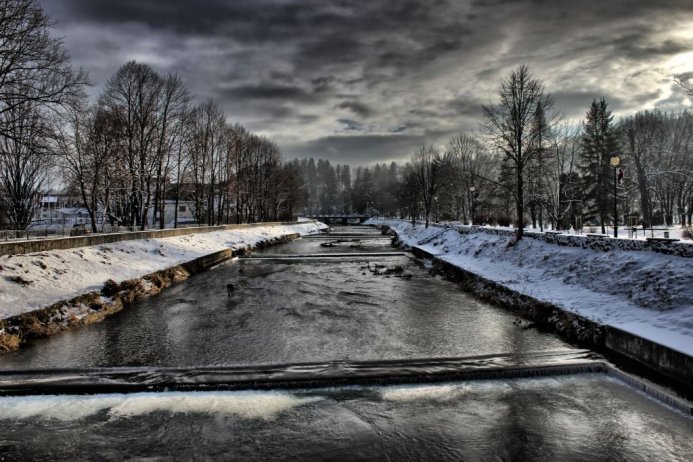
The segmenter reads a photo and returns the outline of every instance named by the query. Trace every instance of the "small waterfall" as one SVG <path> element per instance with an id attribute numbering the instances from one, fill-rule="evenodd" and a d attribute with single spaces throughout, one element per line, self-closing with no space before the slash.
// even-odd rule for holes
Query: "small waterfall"
<path id="1" fill-rule="evenodd" d="M 652 383 L 624 372 L 603 361 L 591 359 L 589 353 L 549 355 L 537 353 L 533 355 L 526 355 L 515 365 L 508 355 L 495 355 L 461 358 L 448 358 L 408 360 L 289 364 L 255 367 L 159 368 L 107 368 L 18 371 L 0 371 L 0 396 L 47 394 L 83 394 L 148 392 L 161 391 L 266 390 L 328 388 L 348 386 L 378 386 L 451 382 L 509 380 L 588 374 L 605 374 L 689 416 L 693 415 L 693 404 Z"/>
<path id="2" fill-rule="evenodd" d="M 607 366 L 605 371 L 608 376 L 615 378 L 654 399 L 682 412 L 687 415 L 693 416 L 693 404 L 682 398 L 677 397 L 664 390 L 658 386 L 638 377 L 626 373 L 612 366 Z"/>

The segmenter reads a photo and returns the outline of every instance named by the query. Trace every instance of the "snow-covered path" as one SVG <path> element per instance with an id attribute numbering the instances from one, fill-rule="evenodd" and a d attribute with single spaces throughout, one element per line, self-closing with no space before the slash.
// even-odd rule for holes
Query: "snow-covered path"
<path id="1" fill-rule="evenodd" d="M 104 245 L 9 256 L 0 256 L 0 319 L 6 318 L 37 309 L 102 288 L 105 281 L 111 279 L 120 282 L 178 265 L 228 248 L 242 248 L 254 245 L 260 241 L 295 233 L 303 235 L 317 233 L 327 225 L 311 222 L 290 225 L 259 227 L 229 230 L 162 238 L 125 241 Z"/>
<path id="2" fill-rule="evenodd" d="M 482 232 L 463 234 L 451 229 L 417 226 L 398 220 L 372 220 L 369 224 L 385 224 L 393 228 L 406 245 L 418 247 L 456 266 L 501 284 L 516 291 L 555 305 L 598 322 L 621 329 L 684 353 L 693 357 L 693 259 L 645 251 L 603 252 L 573 247 L 558 246 L 527 237 L 514 246 L 508 246 L 510 237 Z"/>

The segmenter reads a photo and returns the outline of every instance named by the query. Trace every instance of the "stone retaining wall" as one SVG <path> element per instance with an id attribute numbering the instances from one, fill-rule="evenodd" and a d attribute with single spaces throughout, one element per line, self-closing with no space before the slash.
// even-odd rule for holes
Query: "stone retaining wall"
<path id="1" fill-rule="evenodd" d="M 434 264 L 432 270 L 459 284 L 461 288 L 489 302 L 500 306 L 531 322 L 540 329 L 555 333 L 569 342 L 604 353 L 613 360 L 618 360 L 646 375 L 653 374 L 670 380 L 669 384 L 693 397 L 693 357 L 614 327 L 601 324 L 552 304 L 515 291 L 501 284 L 449 263 L 418 247 L 414 246 L 410 249 L 415 256 L 432 260 Z M 502 230 L 473 227 L 463 227 L 457 230 L 464 233 L 487 232 L 500 235 L 515 235 L 511 230 Z M 590 239 L 579 236 L 559 236 L 534 233 L 531 237 L 541 239 L 559 237 L 580 238 L 562 242 L 573 242 L 576 247 Z M 591 247 L 591 243 L 584 248 L 595 248 L 595 250 L 614 250 L 600 247 Z M 395 232 L 394 245 L 402 244 Z M 603 241 L 599 242 L 615 242 L 617 246 L 619 240 L 613 239 Z M 384 225 L 383 232 L 390 228 Z M 638 250 L 653 250 L 645 247 Z M 624 241 L 638 243 L 640 241 Z"/>
<path id="2" fill-rule="evenodd" d="M 50 239 L 41 239 L 18 241 L 0 242 L 0 255 L 10 255 L 31 253 L 107 244 L 124 241 L 151 238 L 160 238 L 228 230 L 259 227 L 298 224 L 293 222 L 267 222 L 263 223 L 241 224 L 215 226 L 180 228 L 106 234 L 92 234 L 81 236 Z"/>
<path id="3" fill-rule="evenodd" d="M 525 237 L 557 245 L 583 248 L 606 252 L 619 250 L 638 251 L 648 251 L 688 258 L 693 258 L 693 244 L 677 241 L 653 240 L 618 239 L 607 237 L 593 237 L 582 235 L 572 235 L 557 233 L 525 232 Z M 448 226 L 436 224 L 434 226 L 442 228 L 448 227 L 463 234 L 484 233 L 511 237 L 515 235 L 515 230 L 490 228 L 475 226 Z"/>
<path id="4" fill-rule="evenodd" d="M 678 386 L 686 388 L 688 392 L 693 393 L 693 358 L 685 354 L 614 327 L 603 325 L 554 305 L 517 292 L 502 285 L 439 259 L 418 247 L 413 247 L 412 251 L 416 256 L 433 260 L 433 271 L 443 275 L 448 279 L 459 284 L 462 289 L 494 304 L 499 305 L 521 317 L 529 320 L 542 330 L 553 332 L 572 343 L 604 353 L 614 353 L 620 358 L 627 358 L 662 376 L 673 379 Z"/>

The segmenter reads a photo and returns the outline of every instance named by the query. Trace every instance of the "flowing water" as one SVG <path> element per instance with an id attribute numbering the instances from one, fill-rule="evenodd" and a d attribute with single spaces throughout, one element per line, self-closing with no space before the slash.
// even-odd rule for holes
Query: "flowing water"
<path id="1" fill-rule="evenodd" d="M 566 349 L 572 347 L 554 336 L 518 325 L 514 316 L 503 310 L 478 300 L 442 278 L 430 276 L 420 263 L 406 255 L 372 256 L 367 253 L 397 253 L 388 240 L 373 229 L 366 228 L 369 237 L 307 238 L 254 253 L 252 258 L 234 260 L 175 285 L 157 296 L 144 299 L 105 321 L 33 343 L 29 348 L 0 357 L 0 368 L 27 368 L 93 366 L 186 366 L 276 364 L 289 362 L 451 357 Z M 236 291 L 229 298 L 226 288 L 228 282 L 235 284 Z M 277 255 L 291 256 L 274 260 Z M 326 242 L 335 247 L 323 247 Z"/>
<path id="2" fill-rule="evenodd" d="M 401 386 L 355 385 L 285 391 L 217 391 L 0 397 L 0 460 L 31 459 L 87 459 L 118 460 L 142 456 L 173 460 L 687 460 L 693 452 L 693 420 L 654 401 L 603 373 L 559 377 L 484 380 Z M 366 361 L 371 370 L 400 368 L 400 372 L 425 374 L 457 362 L 439 358 L 481 357 L 465 362 L 466 367 L 524 364 L 567 358 L 585 359 L 584 353 L 553 336 L 527 327 L 512 315 L 460 291 L 453 283 L 429 275 L 422 263 L 391 247 L 388 240 L 371 228 L 352 227 L 335 230 L 332 236 L 309 237 L 228 262 L 176 285 L 156 296 L 141 301 L 105 321 L 34 343 L 22 351 L 0 356 L 0 371 L 66 367 L 67 375 L 86 367 L 139 367 L 138 372 L 174 367 L 192 383 L 212 375 L 213 369 L 238 371 L 240 366 L 276 365 L 258 369 L 264 374 L 306 376 L 337 370 L 341 375 L 359 373 L 340 363 Z M 317 364 L 313 368 L 281 365 L 306 362 Z M 229 297 L 225 287 L 230 282 L 237 288 Z M 103 372 L 102 383 L 116 380 Z"/>
<path id="3" fill-rule="evenodd" d="M 685 461 L 693 452 L 693 421 L 658 404 L 619 382 L 600 376 L 587 376 L 391 387 L 348 387 L 287 392 L 207 392 L 55 397 L 21 397 L 0 399 L 0 459 L 121 460 L 146 456 L 159 460 L 340 460 L 385 461 L 494 460 L 541 461 L 570 460 Z"/>

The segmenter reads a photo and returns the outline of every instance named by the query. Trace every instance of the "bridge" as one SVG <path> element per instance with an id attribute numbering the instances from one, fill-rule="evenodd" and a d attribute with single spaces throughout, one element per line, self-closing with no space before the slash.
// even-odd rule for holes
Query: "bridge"
<path id="1" fill-rule="evenodd" d="M 351 214 L 309 214 L 308 217 L 322 222 L 326 224 L 356 225 L 365 222 L 371 216 L 367 214 L 361 214 L 353 213 Z"/>

